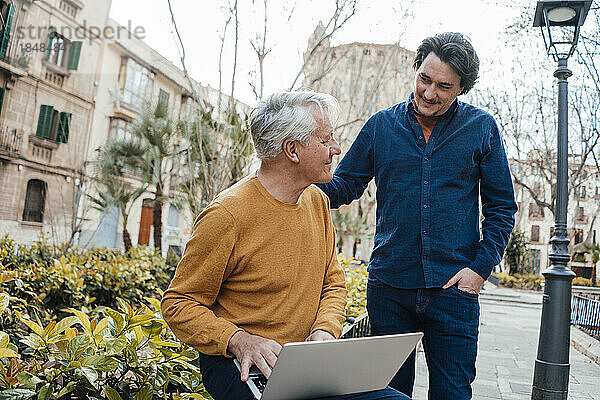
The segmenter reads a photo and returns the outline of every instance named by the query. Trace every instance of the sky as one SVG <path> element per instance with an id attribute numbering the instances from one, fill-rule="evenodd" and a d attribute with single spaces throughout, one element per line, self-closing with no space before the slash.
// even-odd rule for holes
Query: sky
<path id="1" fill-rule="evenodd" d="M 361 0 L 356 13 L 343 28 L 334 34 L 332 45 L 355 42 L 376 43 L 397 43 L 410 50 L 415 50 L 422 38 L 444 31 L 460 31 L 470 37 L 482 61 L 482 71 L 497 57 L 501 44 L 500 33 L 516 17 L 518 10 L 504 6 L 507 1 L 479 0 L 417 0 L 413 1 Z M 268 0 L 268 20 L 267 45 L 271 50 L 265 60 L 265 93 L 288 89 L 301 66 L 302 54 L 306 49 L 308 38 L 319 21 L 328 21 L 334 9 L 334 0 Z M 187 68 L 195 80 L 219 88 L 219 53 L 228 0 L 171 0 L 178 26 L 185 46 Z M 180 47 L 175 37 L 166 0 L 113 0 L 110 16 L 122 25 L 143 26 L 145 31 L 144 41 L 165 57 L 179 66 Z M 257 69 L 257 61 L 249 40 L 262 30 L 264 15 L 263 0 L 239 0 L 239 33 L 235 91 L 235 97 L 253 106 L 256 100 L 248 81 L 252 79 L 250 74 Z M 233 39 L 234 27 L 232 22 L 228 28 L 223 54 L 222 90 L 229 94 L 231 87 L 234 48 Z M 482 75 L 480 83 L 487 78 Z"/>

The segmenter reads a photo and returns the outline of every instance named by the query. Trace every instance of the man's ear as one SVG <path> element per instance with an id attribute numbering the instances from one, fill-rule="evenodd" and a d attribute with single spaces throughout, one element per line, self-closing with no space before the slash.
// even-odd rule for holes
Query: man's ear
<path id="1" fill-rule="evenodd" d="M 286 158 L 292 162 L 294 163 L 298 163 L 299 161 L 298 152 L 297 154 L 299 144 L 298 141 L 294 140 L 286 139 L 283 144 L 283 152 Z"/>

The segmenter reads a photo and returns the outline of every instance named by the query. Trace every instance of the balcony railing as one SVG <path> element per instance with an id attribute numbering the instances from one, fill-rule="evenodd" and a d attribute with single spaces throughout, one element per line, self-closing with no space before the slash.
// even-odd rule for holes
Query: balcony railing
<path id="1" fill-rule="evenodd" d="M 7 127 L 0 127 L 0 153 L 16 155 L 22 153 L 23 147 L 23 138 L 24 136 L 22 132 L 16 129 Z"/>

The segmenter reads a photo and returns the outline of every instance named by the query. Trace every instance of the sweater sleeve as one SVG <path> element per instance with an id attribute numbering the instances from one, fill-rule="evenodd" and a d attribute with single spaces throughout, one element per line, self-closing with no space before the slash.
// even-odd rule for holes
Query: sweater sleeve
<path id="1" fill-rule="evenodd" d="M 347 301 L 347 292 L 345 284 L 345 275 L 343 270 L 339 264 L 337 257 L 335 231 L 331 218 L 328 199 L 324 199 L 327 203 L 325 220 L 327 233 L 327 252 L 328 254 L 327 265 L 324 277 L 319 306 L 315 320 L 310 330 L 311 333 L 317 330 L 324 330 L 331 334 L 337 338 L 341 335 L 342 329 L 342 325 L 345 319 L 345 309 Z"/>
<path id="2" fill-rule="evenodd" d="M 219 202 L 213 202 L 196 219 L 192 236 L 186 245 L 183 256 L 177 267 L 174 277 L 164 295 L 161 304 L 163 317 L 176 336 L 183 342 L 193 347 L 202 353 L 212 355 L 227 355 L 227 348 L 230 338 L 241 329 L 227 320 L 218 317 L 210 310 L 223 283 L 235 265 L 235 244 L 237 236 L 233 217 Z"/>

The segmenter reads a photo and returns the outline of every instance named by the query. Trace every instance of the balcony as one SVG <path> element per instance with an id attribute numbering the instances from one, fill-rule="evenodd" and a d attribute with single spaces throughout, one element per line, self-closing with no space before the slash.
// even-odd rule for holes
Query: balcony
<path id="1" fill-rule="evenodd" d="M 1 127 L 0 130 L 0 156 L 9 156 L 13 157 L 21 155 L 23 150 L 23 133 L 15 128 Z"/>

